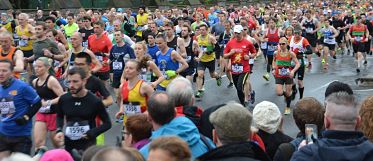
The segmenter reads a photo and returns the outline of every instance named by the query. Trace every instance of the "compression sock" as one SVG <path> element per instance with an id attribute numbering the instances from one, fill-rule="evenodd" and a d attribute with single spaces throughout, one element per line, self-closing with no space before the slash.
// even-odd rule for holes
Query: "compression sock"
<path id="1" fill-rule="evenodd" d="M 299 92 L 300 98 L 301 100 L 303 98 L 304 86 L 303 88 L 299 88 Z"/>

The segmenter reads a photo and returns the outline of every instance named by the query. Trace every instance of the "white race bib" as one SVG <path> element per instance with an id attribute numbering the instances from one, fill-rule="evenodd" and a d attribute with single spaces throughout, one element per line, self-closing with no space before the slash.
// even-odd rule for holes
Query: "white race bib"
<path id="1" fill-rule="evenodd" d="M 249 64 L 254 64 L 255 60 L 253 59 L 249 59 Z"/>
<path id="2" fill-rule="evenodd" d="M 237 73 L 242 73 L 243 71 L 243 65 L 238 64 L 234 64 L 233 66 L 232 64 L 232 72 Z"/>
<path id="3" fill-rule="evenodd" d="M 187 58 L 185 59 L 188 64 L 191 60 L 191 56 L 187 56 Z"/>
<path id="4" fill-rule="evenodd" d="M 3 98 L 1 102 L 0 103 L 0 109 L 1 115 L 5 115 L 12 114 L 15 112 L 15 106 L 13 100 L 11 100 Z"/>
<path id="5" fill-rule="evenodd" d="M 137 104 L 129 103 L 125 103 L 124 106 L 125 112 L 127 116 L 134 115 L 140 113 L 141 113 L 141 108 L 139 103 Z"/>
<path id="6" fill-rule="evenodd" d="M 113 64 L 113 70 L 122 70 L 123 66 L 123 63 L 121 62 L 114 61 Z"/>
<path id="7" fill-rule="evenodd" d="M 42 106 L 39 110 L 40 113 L 49 113 L 51 110 L 51 106 L 49 105 L 50 106 L 46 105 L 48 106 Z"/>
<path id="8" fill-rule="evenodd" d="M 267 42 L 262 42 L 261 45 L 261 49 L 267 49 Z"/>
<path id="9" fill-rule="evenodd" d="M 289 76 L 290 72 L 289 68 L 280 68 L 282 69 L 278 69 L 278 72 L 280 76 Z"/>
<path id="10" fill-rule="evenodd" d="M 358 42 L 362 41 L 362 37 L 360 36 L 356 36 L 355 39 L 356 42 Z"/>
<path id="11" fill-rule="evenodd" d="M 334 44 L 335 43 L 335 39 L 333 38 L 324 38 L 324 43 L 329 44 Z"/>
<path id="12" fill-rule="evenodd" d="M 312 33 L 313 32 L 313 28 L 306 28 L 306 33 Z"/>
<path id="13" fill-rule="evenodd" d="M 268 45 L 268 51 L 275 51 L 277 46 L 275 45 Z"/>
<path id="14" fill-rule="evenodd" d="M 88 124 L 88 121 L 86 121 L 82 122 L 68 123 L 65 132 L 65 136 L 72 140 L 78 140 L 82 138 L 84 134 L 90 130 L 90 128 Z"/>
<path id="15" fill-rule="evenodd" d="M 28 40 L 22 39 L 20 39 L 19 42 L 19 46 L 24 47 L 28 45 Z"/>

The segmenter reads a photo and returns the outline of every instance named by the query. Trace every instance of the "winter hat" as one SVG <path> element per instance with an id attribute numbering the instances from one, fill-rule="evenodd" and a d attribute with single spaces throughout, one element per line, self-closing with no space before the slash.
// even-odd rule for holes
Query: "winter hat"
<path id="1" fill-rule="evenodd" d="M 263 101 L 256 105 L 253 111 L 253 116 L 254 126 L 268 133 L 272 134 L 276 132 L 281 122 L 281 113 L 279 109 L 276 104 L 273 103 L 268 101 Z"/>
<path id="2" fill-rule="evenodd" d="M 74 161 L 72 157 L 66 150 L 62 149 L 56 149 L 48 151 L 41 157 L 40 161 Z"/>

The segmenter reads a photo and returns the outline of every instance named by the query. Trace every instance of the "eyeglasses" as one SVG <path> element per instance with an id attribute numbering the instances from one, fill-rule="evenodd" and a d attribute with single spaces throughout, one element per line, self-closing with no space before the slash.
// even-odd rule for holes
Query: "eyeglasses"
<path id="1" fill-rule="evenodd" d="M 280 45 L 286 45 L 286 43 L 280 43 Z"/>

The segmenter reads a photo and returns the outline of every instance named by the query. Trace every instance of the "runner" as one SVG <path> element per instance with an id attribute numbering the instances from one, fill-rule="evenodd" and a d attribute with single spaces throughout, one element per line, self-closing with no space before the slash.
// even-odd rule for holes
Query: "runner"
<path id="1" fill-rule="evenodd" d="M 362 66 L 363 61 L 365 52 L 365 44 L 369 36 L 369 32 L 366 26 L 367 25 L 362 24 L 362 21 L 361 16 L 357 16 L 356 19 L 356 23 L 352 25 L 348 31 L 347 36 L 349 41 L 350 40 L 352 42 L 353 50 L 355 54 L 355 59 L 357 62 L 357 67 L 356 69 L 357 73 L 360 73 L 360 69 Z"/>
<path id="2" fill-rule="evenodd" d="M 185 59 L 188 64 L 188 68 L 179 74 L 182 76 L 186 78 L 192 82 L 193 81 L 193 77 L 196 72 L 196 63 L 195 58 L 200 51 L 199 51 L 200 49 L 197 41 L 193 40 L 190 35 L 192 31 L 190 26 L 185 24 L 182 27 L 181 38 L 182 36 L 185 45 L 186 50 L 187 58 Z"/>
<path id="3" fill-rule="evenodd" d="M 65 149 L 70 153 L 74 149 L 83 151 L 89 147 L 96 144 L 96 137 L 103 133 L 111 128 L 111 122 L 108 114 L 102 101 L 98 98 L 92 93 L 85 88 L 87 76 L 86 72 L 80 68 L 73 68 L 68 71 L 69 92 L 61 96 L 58 102 L 57 111 L 57 127 L 55 139 L 60 142 L 60 146 L 65 145 Z M 95 118 L 98 116 L 102 119 L 103 123 L 101 126 L 96 126 Z M 62 131 L 66 125 L 65 131 L 63 133 Z"/>
<path id="4" fill-rule="evenodd" d="M 323 36 L 323 56 L 322 60 L 323 58 L 322 64 L 323 62 L 323 67 L 326 71 L 328 68 L 328 59 L 329 53 L 330 51 L 330 55 L 334 58 L 332 59 L 336 59 L 335 47 L 336 43 L 336 37 L 338 36 L 338 32 L 332 25 L 331 27 L 331 22 L 327 20 L 327 21 L 323 23 L 323 26 L 320 30 L 320 32 Z M 323 22 L 322 19 L 322 17 L 320 17 L 320 21 Z"/>
<path id="5" fill-rule="evenodd" d="M 166 88 L 173 78 L 176 78 L 177 75 L 189 67 L 186 61 L 182 58 L 180 54 L 179 54 L 173 49 L 168 47 L 166 42 L 166 38 L 164 34 L 160 34 L 156 36 L 156 44 L 159 46 L 157 47 L 161 50 L 156 54 L 157 56 L 157 65 L 160 70 L 165 78 L 157 87 L 157 90 L 165 91 L 167 89 Z M 181 66 L 178 65 L 181 64 Z"/>
<path id="6" fill-rule="evenodd" d="M 14 64 L 14 70 L 13 68 L 14 74 L 14 75 L 16 78 L 20 78 L 20 73 L 24 71 L 23 52 L 12 45 L 13 40 L 13 36 L 9 33 L 7 32 L 3 32 L 1 33 L 0 34 L 0 42 L 1 46 L 0 51 L 0 60 L 8 59 L 9 60 Z"/>
<path id="7" fill-rule="evenodd" d="M 226 19 L 223 23 L 225 28 L 224 32 L 219 35 L 219 39 L 218 40 L 221 50 L 221 55 L 219 56 L 223 57 L 224 55 L 224 50 L 226 46 L 230 39 L 234 37 L 234 34 L 232 30 L 231 29 L 231 22 L 227 20 Z M 224 71 L 229 81 L 227 88 L 232 88 L 234 84 L 233 85 L 232 76 L 230 70 L 229 63 L 230 65 L 230 60 L 228 59 L 222 59 L 224 58 L 220 59 L 220 71 L 219 76 L 222 78 Z"/>
<path id="8" fill-rule="evenodd" d="M 14 78 L 13 73 L 13 65 L 11 61 L 7 59 L 3 60 L 0 60 L 0 85 L 1 83 L 0 92 L 1 96 L 0 99 L 0 120 L 0 161 L 14 152 L 20 152 L 25 154 L 30 155 L 32 144 L 31 136 L 32 122 L 32 117 L 34 116 L 41 106 L 41 100 L 37 93 L 33 90 L 31 86 L 20 80 Z"/>
<path id="9" fill-rule="evenodd" d="M 25 62 L 25 67 L 27 71 L 28 78 L 30 78 L 32 75 L 32 59 L 27 59 L 33 55 L 33 46 L 32 48 L 33 41 L 32 41 L 35 31 L 33 26 L 29 24 L 28 23 L 29 16 L 25 13 L 21 13 L 18 17 L 18 21 L 19 25 L 15 28 L 16 37 L 20 39 L 19 40 L 18 45 L 20 50 L 22 50 L 24 56 Z"/>
<path id="10" fill-rule="evenodd" d="M 71 41 L 70 37 L 76 32 L 79 31 L 79 27 L 77 23 L 76 25 L 74 18 L 74 14 L 73 13 L 69 13 L 67 16 L 68 24 L 64 26 L 64 28 L 63 29 L 66 36 L 67 40 L 68 43 L 70 48 L 71 48 Z"/>
<path id="11" fill-rule="evenodd" d="M 299 68 L 300 64 L 297 59 L 295 53 L 292 52 L 288 50 L 288 40 L 285 38 L 281 38 L 279 41 L 280 46 L 279 50 L 275 51 L 273 60 L 272 69 L 272 74 L 274 75 L 276 82 L 276 94 L 279 96 L 284 96 L 285 98 L 286 105 L 284 114 L 287 115 L 291 113 L 291 109 L 290 108 L 292 92 L 293 80 L 295 73 Z M 295 65 L 293 69 L 292 65 L 292 63 L 293 61 Z M 285 92 L 284 89 L 284 84 L 285 86 Z"/>
<path id="12" fill-rule="evenodd" d="M 301 25 L 304 32 L 304 36 L 309 42 L 312 48 L 312 51 L 315 53 L 320 52 L 316 50 L 317 37 L 317 33 L 320 29 L 321 28 L 319 23 L 317 19 L 313 17 L 311 10 L 307 10 L 305 13 L 304 19 L 302 20 Z M 307 55 L 308 64 L 308 68 L 310 68 L 312 67 L 311 60 L 312 55 Z"/>
<path id="13" fill-rule="evenodd" d="M 143 5 L 139 7 L 138 13 L 136 17 L 136 23 L 137 21 L 136 29 L 137 33 L 136 34 L 137 38 L 136 36 L 136 42 L 141 40 L 142 34 L 145 29 L 144 27 L 148 22 L 148 14 L 146 13 L 145 6 L 143 6 Z"/>
<path id="14" fill-rule="evenodd" d="M 296 26 L 294 29 L 294 36 L 290 37 L 289 42 L 290 51 L 296 54 L 298 60 L 300 64 L 299 68 L 296 72 L 294 76 L 294 78 L 298 79 L 299 99 L 303 99 L 304 86 L 304 82 L 303 84 L 305 69 L 304 54 L 309 53 L 307 54 L 312 53 L 312 50 L 308 40 L 301 36 L 302 32 L 302 30 L 300 26 Z M 294 99 L 297 92 L 296 86 L 294 82 L 292 89 L 292 99 Z"/>
<path id="15" fill-rule="evenodd" d="M 200 52 L 196 60 L 198 62 L 197 71 L 198 75 L 197 80 L 197 92 L 195 96 L 198 98 L 202 96 L 204 91 L 202 90 L 204 74 L 206 69 L 208 67 L 211 78 L 215 78 L 217 82 L 217 86 L 221 86 L 221 78 L 215 70 L 215 53 L 214 53 L 219 47 L 219 45 L 216 40 L 214 36 L 208 34 L 208 29 L 207 25 L 204 25 L 204 24 L 199 26 L 201 33 L 197 38 L 198 45 L 201 47 Z"/>
<path id="16" fill-rule="evenodd" d="M 88 37 L 94 34 L 94 30 L 92 26 L 91 17 L 87 16 L 84 16 L 83 19 L 84 28 L 80 28 L 78 32 L 82 34 L 83 41 L 82 42 L 82 46 L 84 47 L 88 47 Z"/>
<path id="17" fill-rule="evenodd" d="M 56 105 L 60 96 L 64 93 L 62 86 L 58 83 L 60 82 L 47 71 L 52 67 L 51 60 L 45 57 L 41 57 L 36 60 L 34 66 L 35 74 L 37 78 L 32 81 L 32 84 L 38 94 L 42 100 L 42 106 L 36 115 L 34 127 L 33 132 L 33 139 L 35 142 L 35 154 L 37 154 L 40 148 L 46 145 L 46 137 L 49 130 L 50 133 L 50 138 L 54 147 L 57 148 L 58 144 L 54 139 L 56 132 Z"/>
<path id="18" fill-rule="evenodd" d="M 156 59 L 157 59 L 156 54 L 159 50 L 158 46 L 155 43 L 155 38 L 157 34 L 150 33 L 149 35 L 148 33 L 147 40 L 147 45 L 148 53 L 152 58 L 155 64 L 156 62 L 157 64 Z"/>
<path id="19" fill-rule="evenodd" d="M 262 42 L 266 42 L 267 48 L 266 46 L 267 64 L 267 73 L 263 75 L 263 78 L 267 81 L 269 81 L 270 76 L 269 74 L 271 70 L 275 50 L 277 50 L 280 37 L 283 35 L 282 31 L 276 27 L 277 20 L 273 19 L 275 18 L 270 18 L 268 22 L 268 29 L 266 30 L 264 35 L 262 39 Z"/>
<path id="20" fill-rule="evenodd" d="M 166 24 L 165 22 L 164 29 L 166 37 L 167 45 L 170 48 L 172 48 L 180 54 L 184 59 L 187 58 L 187 54 L 185 50 L 185 44 L 182 38 L 176 36 L 175 34 L 174 27 L 172 22 L 167 22 Z"/>
<path id="21" fill-rule="evenodd" d="M 125 43 L 122 39 L 123 35 L 122 31 L 119 30 L 114 32 L 114 37 L 117 44 L 112 47 L 110 51 L 110 55 L 109 57 L 111 69 L 113 70 L 113 79 L 112 86 L 117 97 L 118 95 L 118 89 L 121 83 L 121 78 L 124 68 L 125 63 L 130 59 L 135 59 L 136 57 L 134 53 L 134 51 L 129 44 Z"/>
<path id="22" fill-rule="evenodd" d="M 255 57 L 256 53 L 256 51 L 254 45 L 249 41 L 243 37 L 243 33 L 244 31 L 242 26 L 240 25 L 235 25 L 233 30 L 235 35 L 235 38 L 231 39 L 227 44 L 226 48 L 224 50 L 224 58 L 226 59 L 230 59 L 231 61 L 231 70 L 232 74 L 233 82 L 236 88 L 238 97 L 242 105 L 246 107 L 245 102 L 244 88 L 244 84 L 249 82 L 250 70 L 249 59 Z"/>
<path id="23" fill-rule="evenodd" d="M 123 114 L 125 117 L 144 112 L 147 110 L 147 99 L 151 96 L 155 89 L 144 81 L 145 80 L 140 79 L 140 74 L 143 68 L 147 68 L 147 64 L 143 64 L 136 60 L 130 60 L 126 63 L 124 71 L 126 79 L 121 85 L 120 88 L 121 90 L 118 96 L 120 110 L 116 114 L 116 118 L 120 118 Z M 123 122 L 125 123 L 126 118 Z"/>
<path id="24" fill-rule="evenodd" d="M 109 63 L 109 58 L 108 60 L 110 49 L 112 48 L 112 44 L 111 41 L 105 33 L 104 35 L 104 25 L 105 25 L 102 21 L 98 21 L 94 23 L 94 30 L 95 34 L 88 37 L 88 46 L 90 50 L 94 53 L 95 53 L 96 57 L 102 65 L 102 68 L 96 73 L 94 73 L 94 75 L 104 82 L 105 86 L 108 87 L 108 81 L 110 77 L 110 73 L 109 72 L 110 68 Z"/>

